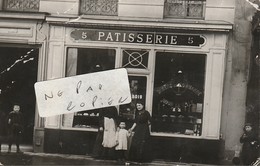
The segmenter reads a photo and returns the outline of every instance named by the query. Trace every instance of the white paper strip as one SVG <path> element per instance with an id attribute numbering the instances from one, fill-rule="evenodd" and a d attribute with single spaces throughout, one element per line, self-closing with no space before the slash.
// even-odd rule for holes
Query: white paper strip
<path id="1" fill-rule="evenodd" d="M 125 104 L 131 103 L 131 97 L 129 85 L 128 77 L 126 69 L 122 68 L 120 69 L 110 70 L 106 71 L 63 78 L 35 83 L 35 90 L 39 114 L 41 117 L 45 117 L 76 112 L 80 111 L 100 108 Z"/>

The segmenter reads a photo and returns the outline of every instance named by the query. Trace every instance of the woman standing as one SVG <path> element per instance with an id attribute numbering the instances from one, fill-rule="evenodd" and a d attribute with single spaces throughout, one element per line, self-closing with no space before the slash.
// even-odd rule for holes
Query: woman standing
<path id="1" fill-rule="evenodd" d="M 142 101 L 138 101 L 136 104 L 136 111 L 135 118 L 135 122 L 131 128 L 129 130 L 130 132 L 134 131 L 134 135 L 133 135 L 130 151 L 129 157 L 131 161 L 132 160 L 140 162 L 147 160 L 147 156 L 146 152 L 147 146 L 147 142 L 150 136 L 150 132 L 149 128 L 150 122 L 150 113 L 144 109 L 144 104 Z"/>
<path id="2" fill-rule="evenodd" d="M 116 140 L 116 136 L 118 113 L 116 107 L 109 107 L 101 109 L 100 108 L 99 115 L 99 128 L 98 133 L 94 147 L 93 153 L 94 157 L 101 158 L 111 159 L 115 158 L 115 152 Z"/>

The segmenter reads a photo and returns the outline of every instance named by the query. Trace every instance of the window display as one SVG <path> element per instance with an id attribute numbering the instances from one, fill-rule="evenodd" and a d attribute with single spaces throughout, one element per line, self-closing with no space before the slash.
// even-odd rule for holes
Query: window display
<path id="1" fill-rule="evenodd" d="M 112 49 L 87 48 L 68 48 L 67 56 L 66 77 L 71 76 L 96 72 L 107 70 L 110 70 L 115 68 L 115 57 L 116 51 Z M 98 128 L 98 121 L 99 111 L 97 108 L 96 110 L 92 110 L 77 112 L 78 113 L 67 114 L 63 115 L 63 127 L 67 127 L 88 128 Z"/>
<path id="2" fill-rule="evenodd" d="M 206 56 L 199 54 L 183 54 L 177 53 L 157 52 L 156 55 L 155 74 L 154 85 L 154 92 L 153 103 L 151 132 L 162 132 L 178 134 L 192 135 L 196 136 L 200 136 L 202 129 L 201 130 L 203 115 L 204 85 L 205 77 L 205 62 Z"/>
<path id="3" fill-rule="evenodd" d="M 204 98 L 205 67 L 206 59 L 206 55 L 202 54 L 189 54 L 165 52 L 156 52 L 155 62 L 154 85 L 152 112 L 151 129 L 152 132 L 177 134 L 197 136 L 201 136 L 203 118 Z M 106 70 L 115 69 L 115 63 L 116 51 L 112 49 L 82 48 L 69 48 L 68 50 L 67 57 L 66 76 L 70 76 L 89 73 Z M 137 101 L 141 100 L 145 102 L 147 98 L 146 93 L 147 93 L 148 75 L 129 73 L 129 82 L 132 98 L 132 102 L 129 104 L 119 106 L 119 116 L 121 120 L 125 120 L 127 128 L 131 127 L 134 121 L 135 115 L 135 106 Z M 75 113 L 63 115 L 63 127 L 88 128 L 98 128 L 98 110 L 89 110 Z M 122 51 L 122 67 L 141 69 L 147 69 L 148 65 L 148 59 L 149 51 L 126 50 L 128 49 Z"/>

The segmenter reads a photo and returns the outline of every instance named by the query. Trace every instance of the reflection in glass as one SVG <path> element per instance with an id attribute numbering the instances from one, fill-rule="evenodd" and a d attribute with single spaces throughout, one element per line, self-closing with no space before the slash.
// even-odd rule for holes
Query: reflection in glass
<path id="1" fill-rule="evenodd" d="M 179 134 L 193 135 L 197 136 L 201 135 L 202 115 L 203 109 L 204 91 L 205 69 L 205 60 L 206 56 L 199 54 L 180 54 L 174 53 L 158 52 L 156 55 L 156 66 L 155 70 L 154 91 L 153 104 L 152 121 L 151 130 L 154 132 L 163 132 Z"/>
<path id="2" fill-rule="evenodd" d="M 144 76 L 129 76 L 129 81 L 130 89 L 131 93 L 132 101 L 131 103 L 125 105 L 121 105 L 120 108 L 119 115 L 121 119 L 126 121 L 126 128 L 128 128 L 132 126 L 134 118 L 135 118 L 136 104 L 138 100 L 144 101 L 143 102 L 145 107 L 146 92 L 146 88 L 147 78 Z"/>

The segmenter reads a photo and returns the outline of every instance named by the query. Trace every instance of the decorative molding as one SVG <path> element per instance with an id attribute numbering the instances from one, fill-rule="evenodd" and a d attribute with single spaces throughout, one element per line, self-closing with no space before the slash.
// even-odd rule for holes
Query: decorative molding
<path id="1" fill-rule="evenodd" d="M 100 27 L 119 28 L 140 28 L 144 29 L 145 28 L 153 29 L 174 30 L 181 30 L 186 31 L 190 30 L 199 31 L 211 31 L 216 32 L 220 31 L 223 32 L 223 31 L 227 32 L 233 29 L 233 24 L 228 23 L 224 21 L 220 21 L 198 20 L 178 20 L 166 19 L 162 21 L 163 20 L 152 19 L 146 20 L 148 19 L 133 19 L 119 18 L 116 20 L 109 19 L 105 16 L 104 18 L 100 17 L 93 19 L 94 17 L 83 16 L 82 18 L 72 22 L 71 19 L 75 19 L 77 18 L 60 17 L 50 16 L 52 17 L 47 16 L 46 21 L 51 24 L 65 26 L 63 25 L 69 26 L 73 26 L 73 27 L 77 26 L 82 27 L 91 27 L 93 28 L 95 26 Z"/>
<path id="2" fill-rule="evenodd" d="M 47 15 L 46 13 L 34 12 L 35 13 L 29 12 L 14 12 L 0 11 L 0 18 L 5 19 L 20 19 L 27 20 L 25 19 L 34 20 L 44 20 L 46 15 Z"/>
<path id="3" fill-rule="evenodd" d="M 47 25 L 42 22 L 43 23 L 38 23 L 36 29 L 37 33 L 35 34 L 37 34 L 36 41 L 39 42 L 46 41 L 47 39 L 47 33 L 48 35 L 47 29 Z"/>
<path id="4" fill-rule="evenodd" d="M 4 26 L 0 27 L 0 36 L 7 36 L 11 37 L 9 36 L 22 37 L 32 37 L 33 35 L 33 31 L 32 27 L 2 27 Z"/>

